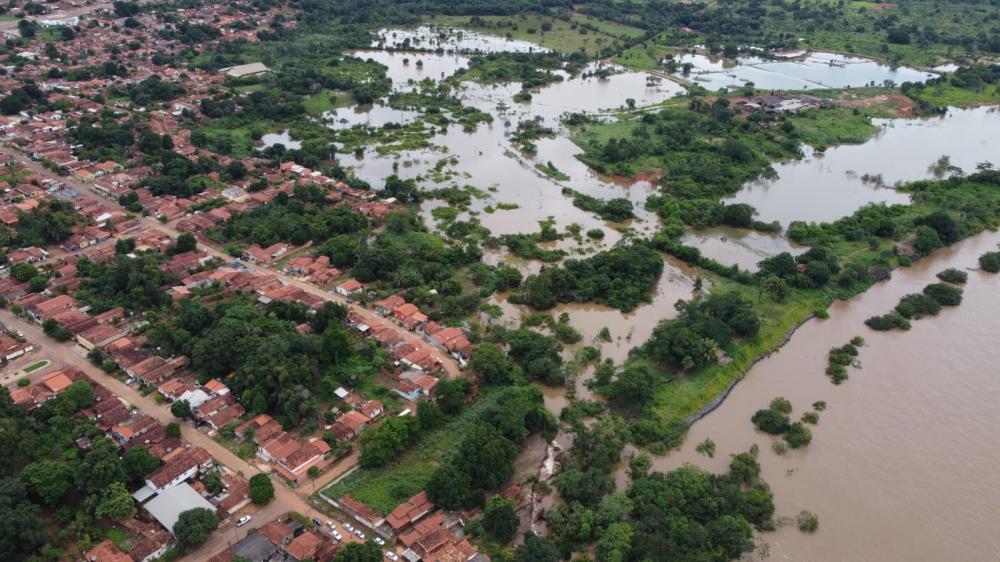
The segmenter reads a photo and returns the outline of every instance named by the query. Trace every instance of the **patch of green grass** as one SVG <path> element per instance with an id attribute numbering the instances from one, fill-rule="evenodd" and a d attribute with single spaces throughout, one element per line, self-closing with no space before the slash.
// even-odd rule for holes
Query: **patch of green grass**
<path id="1" fill-rule="evenodd" d="M 938 84 L 924 88 L 917 93 L 918 98 L 936 107 L 966 107 L 980 105 L 1000 104 L 1000 87 L 994 84 L 977 91 L 958 87 L 950 84 Z"/>
<path id="2" fill-rule="evenodd" d="M 571 13 L 569 17 L 571 22 L 588 27 L 610 36 L 632 39 L 640 37 L 645 33 L 642 29 L 594 17 L 589 15 L 577 13 Z"/>
<path id="3" fill-rule="evenodd" d="M 49 364 L 48 360 L 43 360 L 35 363 L 24 368 L 24 372 L 30 373 L 43 367 Z"/>
<path id="4" fill-rule="evenodd" d="M 304 99 L 303 104 L 307 112 L 311 114 L 319 114 L 336 108 L 347 107 L 354 103 L 349 94 L 328 89 L 320 89 L 322 90 Z"/>

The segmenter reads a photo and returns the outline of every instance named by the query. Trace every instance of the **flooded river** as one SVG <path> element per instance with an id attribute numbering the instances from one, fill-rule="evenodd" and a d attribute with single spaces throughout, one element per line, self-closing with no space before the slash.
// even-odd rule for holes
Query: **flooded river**
<path id="1" fill-rule="evenodd" d="M 876 333 L 862 324 L 871 315 L 885 313 L 903 295 L 936 281 L 935 273 L 947 267 L 975 268 L 979 254 L 997 248 L 1000 233 L 985 233 L 942 251 L 908 269 L 894 271 L 893 279 L 850 301 L 835 303 L 828 320 L 807 322 L 784 348 L 752 369 L 717 411 L 693 425 L 682 449 L 654 460 L 657 470 L 668 470 L 689 461 L 715 471 L 725 471 L 731 455 L 758 443 L 763 475 L 774 491 L 778 516 L 792 517 L 805 508 L 819 515 L 820 529 L 813 535 L 803 534 L 792 524 L 761 536 L 770 546 L 770 559 L 819 562 L 943 560 L 977 562 L 1000 559 L 1000 512 L 1000 481 L 996 477 L 1000 454 L 995 431 L 1000 393 L 1000 350 L 995 341 L 1000 327 L 1000 276 L 971 270 L 963 304 L 934 318 L 916 321 L 909 332 Z M 780 394 L 792 402 L 796 418 L 818 400 L 827 401 L 810 446 L 780 456 L 771 449 L 773 437 L 754 431 L 750 416 Z M 849 369 L 850 380 L 835 387 L 824 374 L 827 350 L 857 335 L 867 340 L 860 353 L 862 369 Z M 694 446 L 708 437 L 718 444 L 714 460 L 695 454 Z"/>

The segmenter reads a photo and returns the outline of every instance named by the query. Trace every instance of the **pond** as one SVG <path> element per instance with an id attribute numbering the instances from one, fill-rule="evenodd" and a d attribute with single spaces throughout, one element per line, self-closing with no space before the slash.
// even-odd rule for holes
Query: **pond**
<path id="1" fill-rule="evenodd" d="M 266 134 L 261 137 L 261 141 L 263 144 L 262 148 L 268 148 L 275 145 L 283 145 L 290 150 L 296 150 L 302 148 L 302 143 L 291 138 L 289 130 L 287 129 L 278 133 L 272 133 Z"/>

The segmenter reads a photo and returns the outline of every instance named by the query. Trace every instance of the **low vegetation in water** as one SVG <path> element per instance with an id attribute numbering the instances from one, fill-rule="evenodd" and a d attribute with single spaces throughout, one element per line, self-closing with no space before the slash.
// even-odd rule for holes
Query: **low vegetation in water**
<path id="1" fill-rule="evenodd" d="M 842 346 L 831 349 L 828 353 L 828 357 L 826 373 L 834 384 L 840 384 L 848 379 L 846 368 L 851 365 L 856 363 L 859 351 L 858 349 L 863 343 L 863 339 L 859 336 L 854 338 L 848 343 Z"/>
<path id="2" fill-rule="evenodd" d="M 990 273 L 1000 273 L 1000 252 L 994 252 L 985 253 L 979 257 L 979 264 L 981 269 Z"/>
<path id="3" fill-rule="evenodd" d="M 752 416 L 751 420 L 757 429 L 766 433 L 783 436 L 787 447 L 798 448 L 808 445 L 812 439 L 812 431 L 801 422 L 792 422 L 788 416 L 792 411 L 792 405 L 788 400 L 782 397 L 776 397 L 771 403 L 768 408 L 759 410 Z"/>
<path id="4" fill-rule="evenodd" d="M 942 281 L 955 284 L 963 284 L 967 282 L 968 276 L 966 272 L 953 268 L 949 268 L 938 273 L 937 276 Z"/>

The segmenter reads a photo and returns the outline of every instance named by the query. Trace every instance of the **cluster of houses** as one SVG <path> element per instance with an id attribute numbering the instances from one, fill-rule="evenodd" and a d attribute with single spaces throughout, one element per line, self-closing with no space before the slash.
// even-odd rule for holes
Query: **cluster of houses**
<path id="1" fill-rule="evenodd" d="M 468 358 L 472 350 L 472 345 L 461 329 L 453 327 L 443 327 L 432 321 L 428 321 L 428 317 L 415 305 L 406 301 L 401 294 L 396 294 L 373 303 L 375 311 L 381 316 L 391 320 L 413 332 L 421 334 L 431 343 L 446 350 L 461 363 Z"/>
<path id="2" fill-rule="evenodd" d="M 122 453 L 136 446 L 143 446 L 163 464 L 145 477 L 144 485 L 132 494 L 140 510 L 136 516 L 127 519 L 120 524 L 134 536 L 134 545 L 127 555 L 108 551 L 108 545 L 100 544 L 87 553 L 87 560 L 129 560 L 135 562 L 146 562 L 162 556 L 173 543 L 173 526 L 182 511 L 203 506 L 225 519 L 250 503 L 249 488 L 243 480 L 222 470 L 206 450 L 186 443 L 179 438 L 169 436 L 165 426 L 150 416 L 135 409 L 105 387 L 75 368 L 64 368 L 46 374 L 27 387 L 10 388 L 10 395 L 13 402 L 30 412 L 45 402 L 58 396 L 74 384 L 83 381 L 92 388 L 94 400 L 81 414 L 86 416 L 117 445 Z M 201 478 L 213 473 L 220 474 L 223 490 L 214 494 L 207 490 Z M 81 438 L 76 444 L 83 449 L 93 444 L 91 438 Z"/>
<path id="3" fill-rule="evenodd" d="M 795 114 L 807 109 L 832 107 L 834 103 L 830 100 L 802 94 L 786 94 L 772 91 L 767 93 L 749 96 L 735 102 L 735 107 L 744 113 L 761 113 L 774 115 Z"/>
<path id="4" fill-rule="evenodd" d="M 330 501 L 343 512 L 389 541 L 399 544 L 403 550 L 402 558 L 409 562 L 488 562 L 489 558 L 479 552 L 463 535 L 464 524 L 471 518 L 471 514 L 460 512 L 447 512 L 437 509 L 427 496 L 426 492 L 421 491 L 385 516 L 363 502 L 348 495 Z M 520 505 L 525 503 L 519 487 L 512 486 L 502 493 Z"/>
<path id="5" fill-rule="evenodd" d="M 277 520 L 269 522 L 244 538 L 231 547 L 209 559 L 208 562 L 232 562 L 238 558 L 255 562 L 303 562 L 307 561 L 326 562 L 333 559 L 343 544 L 333 540 L 325 534 L 308 528 L 294 518 L 289 513 Z"/>

